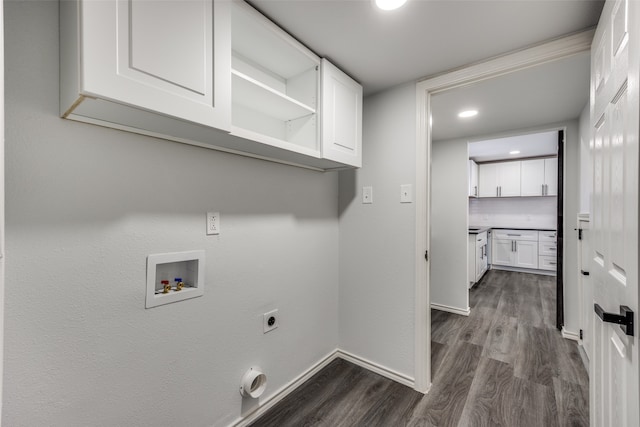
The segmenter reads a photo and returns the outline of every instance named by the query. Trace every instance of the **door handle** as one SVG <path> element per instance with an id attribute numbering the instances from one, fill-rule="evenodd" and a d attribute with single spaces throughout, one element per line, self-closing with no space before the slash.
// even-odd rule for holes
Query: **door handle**
<path id="1" fill-rule="evenodd" d="M 632 310 L 627 306 L 620 305 L 620 314 L 611 313 L 605 312 L 603 308 L 599 304 L 595 303 L 594 306 L 594 310 L 600 319 L 605 322 L 619 324 L 621 328 L 625 333 L 625 334 L 630 336 L 634 336 L 634 319 L 633 321 L 634 314 Z"/>
<path id="2" fill-rule="evenodd" d="M 585 276 L 589 276 L 591 274 L 587 271 L 583 270 L 581 270 L 581 274 Z"/>

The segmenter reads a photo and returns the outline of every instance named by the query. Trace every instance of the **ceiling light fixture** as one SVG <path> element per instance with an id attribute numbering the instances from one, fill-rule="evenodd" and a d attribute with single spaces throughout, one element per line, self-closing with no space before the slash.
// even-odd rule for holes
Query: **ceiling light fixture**
<path id="1" fill-rule="evenodd" d="M 465 110 L 467 111 L 463 111 L 458 114 L 458 117 L 463 118 L 468 118 L 476 116 L 478 113 L 478 111 L 476 110 Z"/>
<path id="2" fill-rule="evenodd" d="M 518 150 L 512 150 L 514 151 L 510 151 L 509 154 L 512 155 L 520 154 L 520 151 Z"/>
<path id="3" fill-rule="evenodd" d="M 379 8 L 379 9 L 388 11 L 389 10 L 393 10 L 399 8 L 406 3 L 407 0 L 374 0 L 375 5 Z"/>

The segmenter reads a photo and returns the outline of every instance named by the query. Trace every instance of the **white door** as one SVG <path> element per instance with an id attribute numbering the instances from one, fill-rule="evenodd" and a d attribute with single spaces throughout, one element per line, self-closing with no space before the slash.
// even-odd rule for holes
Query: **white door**
<path id="1" fill-rule="evenodd" d="M 479 164 L 479 197 L 498 197 L 498 183 L 497 164 L 493 163 L 489 164 Z"/>
<path id="2" fill-rule="evenodd" d="M 550 158 L 544 160 L 544 173 L 545 195 L 548 196 L 557 196 L 558 182 L 558 162 L 557 158 Z"/>
<path id="3" fill-rule="evenodd" d="M 231 125 L 230 15 L 228 2 L 205 0 L 182 1 L 174 0 L 118 0 L 96 1 L 84 0 L 80 8 L 82 35 L 82 93 L 89 96 L 94 95 L 228 131 Z"/>
<path id="4" fill-rule="evenodd" d="M 545 159 L 536 159 L 534 160 L 526 160 L 521 162 L 521 196 L 542 196 L 544 188 L 545 168 Z"/>
<path id="5" fill-rule="evenodd" d="M 521 168 L 521 162 L 519 161 L 498 163 L 498 181 L 500 197 L 509 197 L 520 196 Z"/>
<path id="6" fill-rule="evenodd" d="M 538 269 L 538 241 L 516 241 L 515 248 L 516 248 L 515 255 L 515 266 L 522 268 Z"/>
<path id="7" fill-rule="evenodd" d="M 328 61 L 323 58 L 321 63 L 322 97 L 322 157 L 356 167 L 361 167 L 362 161 L 361 153 L 362 147 L 362 104 L 363 90 L 361 85 L 356 82 Z"/>
<path id="8" fill-rule="evenodd" d="M 594 294 L 594 302 L 610 313 L 619 314 L 621 305 L 628 306 L 638 316 L 638 184 L 639 96 L 638 85 L 640 74 L 640 1 L 617 0 L 606 2 L 592 45 L 590 110 L 593 136 L 593 158 L 592 229 L 590 270 Z M 593 312 L 593 350 L 590 360 L 591 412 L 592 426 L 640 426 L 640 377 L 637 326 L 634 336 L 629 336 L 616 324 L 605 322 Z"/>

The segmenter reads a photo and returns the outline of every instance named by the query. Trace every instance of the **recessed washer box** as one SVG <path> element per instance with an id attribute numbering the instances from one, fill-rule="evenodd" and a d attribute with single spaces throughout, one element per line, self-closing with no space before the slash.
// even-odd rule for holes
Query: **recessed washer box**
<path id="1" fill-rule="evenodd" d="M 202 296 L 204 292 L 205 268 L 205 255 L 203 250 L 147 255 L 147 279 L 146 308 L 151 308 L 162 305 Z M 178 290 L 176 279 L 180 279 L 183 284 L 182 289 Z M 171 288 L 168 292 L 164 293 L 166 283 Z"/>

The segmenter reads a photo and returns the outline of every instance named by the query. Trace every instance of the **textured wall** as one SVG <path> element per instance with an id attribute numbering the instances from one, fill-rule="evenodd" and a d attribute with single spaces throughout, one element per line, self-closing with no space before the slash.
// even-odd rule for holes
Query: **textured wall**
<path id="1" fill-rule="evenodd" d="M 415 203 L 400 204 L 400 184 L 415 184 L 415 85 L 409 83 L 366 99 L 363 113 L 363 168 L 340 173 L 340 348 L 413 378 L 414 372 L 415 220 Z M 373 204 L 362 204 L 362 186 L 373 186 Z"/>
<path id="2" fill-rule="evenodd" d="M 243 372 L 252 365 L 260 365 L 270 377 L 266 398 L 338 346 L 338 176 L 334 173 L 323 174 L 59 119 L 58 114 L 58 3 L 53 1 L 6 2 L 7 191 L 5 362 L 3 426 L 223 426 L 236 419 L 252 405 L 242 402 L 238 389 Z M 207 262 L 205 293 L 203 297 L 145 310 L 146 255 L 204 248 Z M 222 212 L 221 235 L 205 236 L 205 214 L 209 209 Z M 274 308 L 280 309 L 280 328 L 268 334 L 262 334 L 262 313 Z"/>

